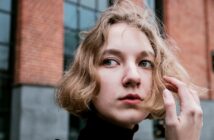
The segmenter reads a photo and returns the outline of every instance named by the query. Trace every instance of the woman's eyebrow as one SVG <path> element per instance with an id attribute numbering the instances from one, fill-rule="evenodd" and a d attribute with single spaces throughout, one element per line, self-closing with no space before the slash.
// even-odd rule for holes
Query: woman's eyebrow
<path id="1" fill-rule="evenodd" d="M 115 55 L 121 57 L 123 56 L 122 52 L 118 51 L 120 50 L 112 49 L 106 49 L 108 50 L 104 50 L 103 55 L 103 56 L 108 55 Z M 154 53 L 151 51 L 147 50 L 144 50 L 138 54 L 140 55 L 138 56 L 143 57 L 155 57 Z"/>
<path id="2" fill-rule="evenodd" d="M 104 50 L 103 55 L 112 55 L 121 56 L 122 58 L 122 53 L 119 51 L 115 49 L 106 49 L 108 50 Z"/>
<path id="3" fill-rule="evenodd" d="M 146 51 L 142 51 L 139 55 L 139 56 L 144 57 L 155 57 L 155 54 L 153 52 L 145 50 Z"/>

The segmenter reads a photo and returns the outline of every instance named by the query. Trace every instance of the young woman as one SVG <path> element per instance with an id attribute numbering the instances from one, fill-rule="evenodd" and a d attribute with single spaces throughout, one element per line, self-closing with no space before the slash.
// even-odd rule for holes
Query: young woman
<path id="1" fill-rule="evenodd" d="M 154 17 L 148 10 L 137 6 L 128 0 L 121 0 L 116 2 L 102 14 L 95 27 L 86 33 L 78 49 L 73 63 L 70 68 L 65 74 L 58 88 L 58 103 L 64 108 L 74 115 L 87 119 L 87 123 L 84 129 L 80 133 L 78 140 L 132 140 L 134 134 L 138 128 L 138 123 L 148 118 L 165 118 L 166 126 L 166 140 L 199 140 L 202 123 L 202 112 L 198 95 L 202 91 L 191 83 L 187 73 L 174 56 L 172 47 L 161 35 L 159 31 Z M 179 99 L 180 105 L 180 112 L 177 116 L 176 109 L 175 99 Z"/>

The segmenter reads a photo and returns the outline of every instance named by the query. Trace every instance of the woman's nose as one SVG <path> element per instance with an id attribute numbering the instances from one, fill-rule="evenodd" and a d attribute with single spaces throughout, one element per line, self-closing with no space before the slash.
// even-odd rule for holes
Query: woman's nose
<path id="1" fill-rule="evenodd" d="M 127 67 L 124 69 L 124 75 L 122 81 L 124 87 L 133 87 L 131 88 L 139 87 L 141 83 L 141 79 L 140 74 L 137 68 L 137 66 L 136 66 L 132 64 L 132 65 L 125 66 Z"/>

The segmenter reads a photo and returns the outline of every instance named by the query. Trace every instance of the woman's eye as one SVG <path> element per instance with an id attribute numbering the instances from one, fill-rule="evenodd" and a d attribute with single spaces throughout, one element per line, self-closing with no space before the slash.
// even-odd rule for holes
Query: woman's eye
<path id="1" fill-rule="evenodd" d="M 153 62 L 152 62 L 148 60 L 144 60 L 140 61 L 139 65 L 144 68 L 151 69 L 155 66 L 154 65 Z"/>
<path id="2" fill-rule="evenodd" d="M 116 60 L 112 59 L 104 59 L 102 63 L 102 65 L 107 66 L 111 66 L 109 67 L 114 66 L 115 66 L 119 64 Z"/>

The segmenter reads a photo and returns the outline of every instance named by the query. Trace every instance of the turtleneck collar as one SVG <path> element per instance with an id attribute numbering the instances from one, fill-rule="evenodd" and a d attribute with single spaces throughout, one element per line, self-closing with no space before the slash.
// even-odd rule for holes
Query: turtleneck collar
<path id="1" fill-rule="evenodd" d="M 124 128 L 110 123 L 104 120 L 98 116 L 94 113 L 91 113 L 88 118 L 86 126 L 80 133 L 78 140 L 121 140 L 119 139 L 126 140 L 132 140 L 135 132 L 138 130 L 138 125 L 137 125 L 132 129 Z"/>

